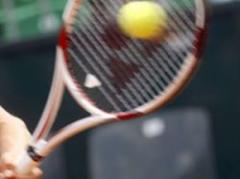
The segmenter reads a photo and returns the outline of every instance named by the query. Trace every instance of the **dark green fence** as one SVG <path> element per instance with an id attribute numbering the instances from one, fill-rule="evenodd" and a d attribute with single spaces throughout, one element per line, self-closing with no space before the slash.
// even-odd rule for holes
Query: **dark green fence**
<path id="1" fill-rule="evenodd" d="M 47 34 L 56 32 L 61 24 L 61 16 L 63 8 L 67 0 L 0 0 L 0 39 L 1 43 L 12 42 L 21 40 L 26 39 L 39 38 L 37 37 L 43 36 Z"/>

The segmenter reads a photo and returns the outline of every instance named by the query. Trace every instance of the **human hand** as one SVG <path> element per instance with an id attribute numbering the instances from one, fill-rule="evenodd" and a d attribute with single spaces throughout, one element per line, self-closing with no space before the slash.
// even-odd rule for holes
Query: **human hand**
<path id="1" fill-rule="evenodd" d="M 40 179 L 42 175 L 42 171 L 38 168 L 34 168 L 29 174 L 25 176 L 19 175 L 15 172 L 15 169 L 17 165 L 20 160 L 20 158 L 25 151 L 26 148 L 30 142 L 31 138 L 31 136 L 24 122 L 20 119 L 10 114 L 0 106 L 0 179 Z"/>
<path id="2" fill-rule="evenodd" d="M 26 175 L 21 175 L 17 174 L 15 170 L 15 166 L 12 166 L 14 165 L 3 163 L 5 164 L 0 164 L 0 179 L 41 179 L 42 175 L 42 171 L 38 168 L 37 167 L 33 169 L 32 169 L 31 173 L 30 173 Z"/>

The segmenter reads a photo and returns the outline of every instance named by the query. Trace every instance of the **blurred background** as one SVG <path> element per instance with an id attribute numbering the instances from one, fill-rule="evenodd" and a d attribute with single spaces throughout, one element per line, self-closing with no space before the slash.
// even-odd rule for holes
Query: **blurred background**
<path id="1" fill-rule="evenodd" d="M 194 79 L 182 94 L 160 111 L 150 116 L 136 121 L 102 127 L 83 133 L 69 141 L 51 156 L 44 164 L 45 178 L 98 179 L 110 179 L 114 178 L 129 179 L 149 178 L 154 179 L 227 179 L 240 178 L 240 53 L 240 0 L 211 0 L 210 2 L 209 35 L 201 66 Z M 14 114 L 24 119 L 31 131 L 37 123 L 46 101 L 51 83 L 58 30 L 61 23 L 61 14 L 66 1 L 62 0 L 0 0 L 0 104 Z M 79 108 L 66 92 L 62 108 L 59 113 L 58 122 L 54 125 L 56 129 L 76 119 L 88 114 Z"/>

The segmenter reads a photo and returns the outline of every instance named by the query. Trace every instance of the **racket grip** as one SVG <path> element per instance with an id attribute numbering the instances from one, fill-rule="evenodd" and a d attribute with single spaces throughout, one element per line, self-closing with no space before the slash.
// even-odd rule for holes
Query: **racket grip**
<path id="1" fill-rule="evenodd" d="M 34 147 L 32 146 L 28 146 L 28 148 L 24 153 L 16 169 L 16 172 L 21 175 L 27 175 L 31 173 L 33 169 L 33 168 L 38 167 L 39 164 L 43 158 L 40 153 L 41 150 L 46 146 L 47 142 L 44 140 L 40 140 Z"/>

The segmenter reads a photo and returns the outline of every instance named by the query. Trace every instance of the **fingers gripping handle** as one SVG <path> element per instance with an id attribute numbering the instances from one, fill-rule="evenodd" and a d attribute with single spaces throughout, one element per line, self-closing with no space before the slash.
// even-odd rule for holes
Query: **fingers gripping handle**
<path id="1" fill-rule="evenodd" d="M 36 145 L 32 146 L 29 146 L 28 150 L 25 153 L 17 168 L 17 172 L 20 174 L 27 174 L 31 173 L 32 169 L 37 166 L 39 165 L 40 161 L 50 153 L 57 147 L 65 141 L 78 134 L 86 130 L 102 124 L 110 123 L 111 122 L 116 121 L 117 117 L 115 115 L 111 114 L 104 114 L 106 115 L 98 116 L 92 116 L 84 118 L 85 119 L 78 120 L 66 126 L 59 132 L 54 136 L 47 142 L 44 140 L 39 140 Z"/>
<path id="2" fill-rule="evenodd" d="M 23 175 L 30 174 L 32 172 L 33 168 L 38 166 L 40 161 L 43 159 L 43 156 L 41 156 L 41 152 L 47 144 L 48 143 L 44 140 L 40 140 L 35 146 L 29 146 L 28 148 L 23 155 L 23 156 L 18 165 L 16 171 L 17 169 L 17 173 Z"/>

